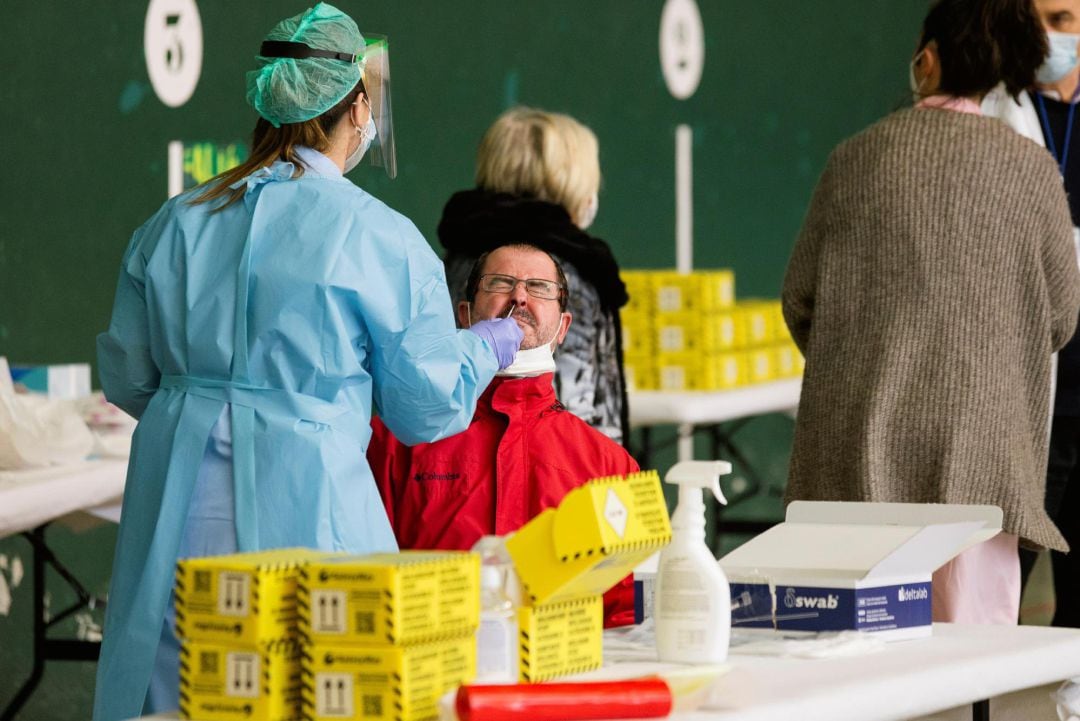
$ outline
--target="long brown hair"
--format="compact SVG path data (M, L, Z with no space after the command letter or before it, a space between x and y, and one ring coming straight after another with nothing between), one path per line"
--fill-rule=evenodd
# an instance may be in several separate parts
M364 90L361 82L341 100L321 115L303 122L284 124L276 128L266 119L259 117L253 132L250 156L241 164L202 183L202 191L190 200L191 204L206 203L226 199L213 212L218 212L240 200L247 191L244 187L233 189L230 185L243 179L252 173L279 160L293 163L296 167L296 176L302 175L303 167L296 152L297 146L305 146L321 152L329 149L331 132L341 118Z

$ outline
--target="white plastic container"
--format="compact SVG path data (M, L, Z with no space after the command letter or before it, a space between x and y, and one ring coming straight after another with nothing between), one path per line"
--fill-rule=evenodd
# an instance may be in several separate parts
M517 641L518 629L517 612L521 599L518 580L502 537L486 536L478 541L471 550L481 555L481 600L480 623L476 636L477 642L477 673L474 683L497 684L512 684L518 682L519 664Z
M672 542L661 551L656 581L654 613L658 656L661 662L700 664L725 662L728 652L731 623L731 601L728 581L705 541L705 517L704 490L709 489L720 503L727 504L719 486L719 476L730 472L731 464L721 461L687 461L676 464L666 475L665 481L679 486L678 506L671 518Z

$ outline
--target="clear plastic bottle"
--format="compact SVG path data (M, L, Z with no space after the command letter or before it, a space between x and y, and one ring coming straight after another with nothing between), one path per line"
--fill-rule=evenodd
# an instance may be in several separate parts
M481 588L480 623L477 633L477 684L517 683L519 663L517 651L517 613L521 600L519 581L502 537L486 536L476 543L472 550L481 556Z

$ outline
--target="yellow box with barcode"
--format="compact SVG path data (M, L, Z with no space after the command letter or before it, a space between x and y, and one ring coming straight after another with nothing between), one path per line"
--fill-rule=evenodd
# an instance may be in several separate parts
M598 668L602 665L603 603L601 596L592 595L560 602L521 607L518 612L519 640L519 680L523 682L535 682Z
M507 539L506 545L531 605L602 594L630 573L634 567L670 541L671 531L667 510L657 472L647 471L628 475L594 479L568 493L556 508L546 509Z
M734 311L722 311L702 318L700 325L701 348L708 352L713 353L737 349L745 344L745 332L742 326L740 315Z
M699 390L726 390L740 387L747 384L746 361L742 352L728 352L714 355L703 360Z
M306 643L383 645L417 643L474 632L479 623L479 556L459 551L404 551L400 553L335 557L309 563L301 571L298 585L299 635Z
M772 316L773 338L776 342L790 342L791 338L783 314L782 303L779 299L768 301L769 309Z
M294 639L284 639L250 646L197 641L185 642L180 648L179 718L203 721L291 721L300 717L300 643Z
M629 299L623 311L649 318L654 311L654 304L652 292L652 271L644 270L621 270L620 276L624 283Z
M661 353L679 353L692 352L703 348L702 326L705 321L699 316L692 313L672 313L659 315L654 319L652 340L655 351Z
M655 348L653 325L650 319L639 317L632 317L624 311L622 315L622 321L621 325L623 350L625 354L654 354Z
M747 382L751 384L762 383L774 380L776 376L775 371L775 353L772 347L753 349L745 352L746 364Z
M179 560L177 564L175 586L176 632L180 639L218 641L254 646L261 642L295 635L297 619L296 586L300 567L310 560L329 557L335 554L302 548L295 548Z
M730 269L718 269L714 270L704 270L695 272L699 279L697 291L700 297L700 306L703 311L708 312L720 311L731 308L735 303L735 272Z
M788 343L779 345L773 348L775 367L777 378L787 378L796 377L801 374L801 355L797 347L792 343Z
M443 694L471 681L476 674L476 639L470 634L433 643L404 646L343 646L318 644L305 648L301 661L302 717L306 721L326 721L340 719L384 719L396 721L432 721L438 717L438 700Z
M651 292L653 308L656 315L668 313L681 313L699 310L701 305L700 290L700 277L692 273L683 274L673 271L657 271L652 274L651 283Z
M652 356L626 354L624 358L624 374L628 391L656 390L655 369Z
M655 360L655 376L657 389L664 391L685 391L697 389L699 384L698 378L701 361L701 357L693 353L672 354L668 353L658 353Z
M768 302L759 300L748 300L737 303L737 309L743 326L744 342L746 346L756 346L770 343L774 340L775 314Z

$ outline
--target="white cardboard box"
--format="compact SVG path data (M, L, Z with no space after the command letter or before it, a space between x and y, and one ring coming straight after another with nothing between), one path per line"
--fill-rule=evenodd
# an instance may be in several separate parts
M732 628L774 628L781 631L854 631L873 632L891 640L931 635L931 574L966 548L995 536L1001 530L1002 512L997 506L815 502L794 502L788 507L785 521L745 543L719 561L731 584L733 603Z

